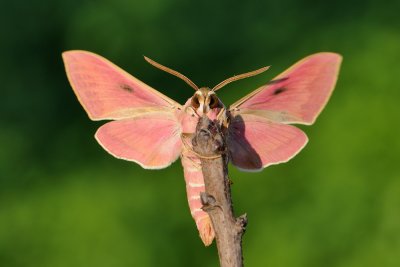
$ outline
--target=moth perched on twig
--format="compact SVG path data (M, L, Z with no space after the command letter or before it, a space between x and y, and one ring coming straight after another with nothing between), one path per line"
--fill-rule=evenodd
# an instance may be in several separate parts
M230 161L241 170L250 171L260 170L270 165L285 162L292 158L304 147L308 140L304 132L289 124L312 124L327 102L335 86L342 57L334 53L319 53L306 57L272 80L236 102L227 108L216 95L216 91L228 83L264 72L268 67L229 78L212 88L199 87L185 76L145 57L150 64L182 79L195 90L194 95L181 105L130 75L101 56L85 51L66 51L63 55L67 76L78 99L92 120L112 120L99 128L94 136L104 149L115 157L135 162L147 169L160 169L168 166L180 156L182 161L190 210L205 246L211 244L214 237L214 232L208 215L201 209L200 192L204 192L204 182L199 155L192 150L191 137L200 118L205 114L211 121L217 121L225 129Z

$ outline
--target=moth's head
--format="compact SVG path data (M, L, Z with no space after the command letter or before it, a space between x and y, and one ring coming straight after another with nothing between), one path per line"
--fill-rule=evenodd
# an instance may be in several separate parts
M205 87L201 87L195 92L191 99L191 106L195 109L198 114L206 114L211 110L215 108L222 107L222 104L214 91L209 88Z

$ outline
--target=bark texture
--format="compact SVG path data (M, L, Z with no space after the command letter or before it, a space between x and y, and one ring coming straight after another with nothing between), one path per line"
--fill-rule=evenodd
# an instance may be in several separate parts
M246 214L236 218L234 216L231 198L230 181L228 177L228 167L227 169L228 159L227 148L224 136L218 124L211 121L206 117L202 117L199 121L194 138L192 140L193 150L200 156L203 175L205 183L205 192L202 192L200 196L203 205L202 209L208 213L211 219L215 233L220 263L221 267L243 267L242 246L242 236L245 231L247 220Z

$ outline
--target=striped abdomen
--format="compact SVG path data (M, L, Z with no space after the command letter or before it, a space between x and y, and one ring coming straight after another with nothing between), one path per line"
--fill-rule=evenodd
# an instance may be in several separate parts
M181 159L184 170L184 174L186 185L187 196L190 210L191 214L194 219L203 243L207 246L211 244L215 236L213 228L211 222L210 218L206 212L201 209L202 205L200 198L200 192L205 192L204 180L201 168L201 163L199 158L192 152L188 149L184 149L182 153Z

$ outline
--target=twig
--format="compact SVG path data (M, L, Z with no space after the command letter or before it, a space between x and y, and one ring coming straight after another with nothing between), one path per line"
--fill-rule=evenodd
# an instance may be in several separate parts
M203 205L202 209L208 213L211 219L215 233L220 263L221 267L243 267L242 249L241 244L242 238L247 222L247 218L245 214L237 218L234 217L231 198L230 181L228 177L228 171L227 166L228 162L227 149L224 136L218 124L211 121L206 117L202 117L197 125L196 132L192 142L194 151L200 155L202 168L205 184L205 188L206 192L202 192L200 197Z

